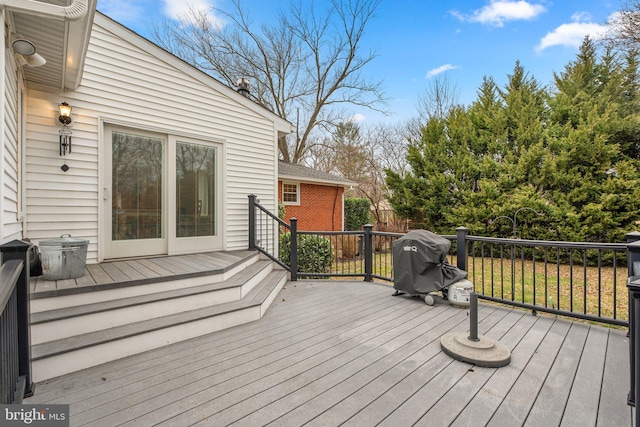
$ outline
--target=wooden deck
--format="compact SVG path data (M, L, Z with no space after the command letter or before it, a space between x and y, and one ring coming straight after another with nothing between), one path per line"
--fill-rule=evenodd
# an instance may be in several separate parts
M625 332L487 304L479 305L479 333L498 339L513 350L511 364L501 368L481 368L453 360L441 352L439 339L445 332L468 329L467 311L441 302L430 308L419 299L392 296L390 286L363 282L305 281L287 284L262 320L37 384L35 396L25 403L71 404L71 425L111 426L184 426L188 425L287 426L309 425L388 426L481 426L630 425L631 410L626 404L629 387L628 339Z
M31 279L31 298L40 298L65 294L84 292L137 285L145 283L159 282L193 277L225 271L242 261L242 259L256 253L248 251L220 251L185 255L163 256L107 261L97 264L88 264L84 276L79 278L53 281L44 280L42 275Z

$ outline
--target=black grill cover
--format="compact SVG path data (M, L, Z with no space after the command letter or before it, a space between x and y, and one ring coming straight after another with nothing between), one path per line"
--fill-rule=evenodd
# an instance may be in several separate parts
M446 258L452 243L443 237L426 230L414 230L393 242L393 250L394 288L400 291L411 294L423 294L441 290L454 283L467 277L467 272L449 264Z

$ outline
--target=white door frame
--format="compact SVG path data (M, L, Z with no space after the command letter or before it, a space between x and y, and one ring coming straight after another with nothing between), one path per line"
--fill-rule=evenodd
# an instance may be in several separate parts
M106 125L104 129L103 148L104 154L104 193L102 204L104 221L103 246L105 252L103 258L117 258L167 254L168 240L167 234L168 222L167 214L168 210L167 192L168 178L167 164L168 152L167 136L162 134L118 126ZM161 238L153 239L128 240L114 241L112 237L112 201L115 196L112 187L112 131L128 132L132 134L146 136L161 140L163 144L162 173L162 202L161 207L162 213Z
M223 199L222 194L223 189L222 182L222 167L223 145L219 143L194 138L169 135L169 163L168 174L169 178L168 193L168 223L170 224L168 233L169 241L168 248L169 254L179 254L208 251L223 249L223 233L222 220L223 216L222 203ZM177 195L176 182L176 150L178 142L208 146L216 149L215 166L215 188L214 192L215 196L214 209L216 234L212 236L186 237L180 238L176 237L177 210L176 193Z
M169 255L224 250L225 228L226 220L225 208L226 198L223 191L226 187L225 173L226 143L221 139L203 138L199 136L174 134L161 130L147 128L118 120L101 120L101 135L99 139L102 143L101 156L103 160L99 163L99 169L101 188L99 200L100 209L99 222L100 229L99 260L141 256L167 254ZM148 241L156 239L129 240L120 242L130 249L112 248L112 214L111 210L112 196L112 156L111 133L114 129L163 139L165 143L164 154L164 169L163 184L164 190L162 206L163 212L163 236L164 243L161 249L149 250ZM210 146L216 149L215 219L216 235L181 238L176 237L176 157L176 142L185 142Z

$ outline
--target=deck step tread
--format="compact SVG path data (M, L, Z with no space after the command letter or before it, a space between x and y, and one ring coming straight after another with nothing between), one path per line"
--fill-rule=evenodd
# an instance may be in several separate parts
M253 307L261 304L265 299L257 298L258 295L266 297L286 276L287 272L283 270L274 270L241 300L226 303L213 306L138 322L109 329L75 336L32 346L32 360L40 360L49 357L93 346L166 328L212 317L231 312Z
M244 269L228 279L222 282L165 291L133 297L125 298L73 307L64 308L34 313L31 316L31 324L37 324L95 313L101 312L171 299L200 294L225 289L242 286L254 276L272 264L268 261L260 260Z
M213 258L214 255L205 254L205 259L212 258L206 262L193 264L186 256L182 262L190 262L189 267L179 260L180 256L171 256L133 260L120 260L87 265L87 273L83 278L72 279L68 284L64 281L53 281L43 280L42 276L37 277L32 285L31 299L37 299L91 292L176 280L186 279L215 274L225 273L253 258L258 259L258 251L233 251L224 253L214 253L219 257L224 257L229 262L221 264ZM133 262L139 263L144 269L134 269L137 273L130 276L124 274L122 269L127 271ZM142 271L153 271L162 275L148 274L148 277L140 278Z

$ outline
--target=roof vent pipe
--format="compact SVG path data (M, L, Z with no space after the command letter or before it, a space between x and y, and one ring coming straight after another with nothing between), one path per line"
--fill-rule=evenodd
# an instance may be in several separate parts
M245 78L241 78L237 80L237 92L244 96L248 98L250 94L249 87L249 80Z
M88 0L74 0L72 4L68 6L62 6L49 4L34 0L0 0L0 6L11 11L47 18L57 19L67 21L72 21L77 20L85 16L88 10Z

